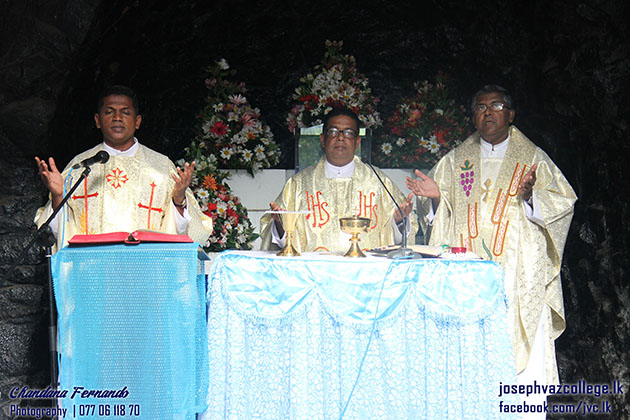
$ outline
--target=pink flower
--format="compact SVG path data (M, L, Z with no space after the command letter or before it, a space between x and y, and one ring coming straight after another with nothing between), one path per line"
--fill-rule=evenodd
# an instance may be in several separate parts
M253 127L256 123L256 116L254 113L248 112L243 115L242 120L244 126Z

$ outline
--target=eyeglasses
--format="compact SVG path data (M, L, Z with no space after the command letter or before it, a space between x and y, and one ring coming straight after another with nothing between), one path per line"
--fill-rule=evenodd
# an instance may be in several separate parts
M338 137L340 133L342 133L344 138L349 139L353 139L357 137L358 133L354 130L349 128L342 130L340 130L336 128L330 128L326 130L326 136L329 137L334 138Z
M485 112L488 108L492 111L497 112L501 111L506 108L507 108L507 104L500 102L494 102L488 105L484 104L476 104L473 108L474 112L477 113Z

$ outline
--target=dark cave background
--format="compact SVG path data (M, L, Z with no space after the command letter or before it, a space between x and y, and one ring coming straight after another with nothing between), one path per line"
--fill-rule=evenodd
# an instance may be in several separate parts
M630 109L630 49L628 21L630 3L622 0L491 2L428 1L411 5L383 0L338 2L328 0L314 2L222 0L206 1L0 0L0 213L0 270L6 271L35 230L32 221L36 209L45 202L46 191L37 176L33 158L53 156L62 168L73 156L101 141L93 122L96 97L105 84L126 83L138 92L144 123L137 135L142 143L175 159L182 157L184 148L194 137L195 116L206 98L204 67L224 57L247 85L249 102L261 109L263 120L270 125L284 152L279 169L293 166L293 138L284 125L291 94L304 74L321 61L325 40L344 40L344 53L356 56L358 70L368 76L373 93L382 99L379 110L385 118L402 98L413 93L413 82L432 78L440 69L452 75L457 100L465 105L480 86L493 82L511 89L517 105L516 125L549 154L563 172L579 196L563 259L563 286L568 330L556 341L561 382L571 384L583 380L592 384L623 383L625 394L598 398L585 396L556 397L554 401L595 403L607 399L612 405L614 419L630 419L630 288L628 278L630 163L628 113ZM47 306L46 266L41 250L33 250L11 278L0 286L0 418L10 418L8 391L18 385L44 389L48 383ZM560 419L586 418L582 416L556 416Z

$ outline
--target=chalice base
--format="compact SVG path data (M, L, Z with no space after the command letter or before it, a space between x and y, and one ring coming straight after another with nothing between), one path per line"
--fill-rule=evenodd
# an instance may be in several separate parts
M344 257L363 258L367 257L366 256L359 247L358 242L353 242L350 247L348 251L344 254Z
M301 254L294 248L292 244L288 243L287 244L282 250L275 254L278 256L287 256L291 257L296 256L300 256Z

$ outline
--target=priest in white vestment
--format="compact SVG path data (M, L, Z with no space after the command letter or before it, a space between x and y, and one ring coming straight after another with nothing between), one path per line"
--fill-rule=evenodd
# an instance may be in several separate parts
M402 239L402 230L406 232L408 243L413 244L418 225L415 215L405 219L412 211L413 203L413 193L406 197L383 172L364 163L354 155L361 141L359 134L359 120L355 113L345 107L331 110L324 118L323 130L320 139L325 155L317 164L307 168L289 179L278 197L270 204L271 210L307 211L298 219L296 230L297 241L293 244L299 252L325 252L344 253L350 246L350 235L341 231L339 218L356 216L369 218L371 222L367 232L360 235L360 248L372 248L400 243ZM261 220L262 249L276 249L284 246L286 234L279 219L266 214ZM401 208L403 215L397 210L393 201L377 177L380 177Z
M60 174L52 157L47 161L35 158L41 178L50 192L50 201L38 210L35 221L38 226L44 223L61 202L65 193L81 175L83 168L73 169L73 165L93 156L104 149L111 156L106 163L93 165L91 172L69 199L65 207L52 221L51 227L57 239L57 249L61 248L76 234L95 234L121 231L152 230L174 234L185 234L204 246L212 230L212 220L202 213L189 187L195 163L185 165L183 170L176 167L167 157L140 144L133 135L140 126L141 118L135 93L125 86L111 86L101 94L94 120L103 135L103 143L75 157Z
M577 197L562 173L546 154L512 124L515 114L511 98L503 88L493 85L485 87L475 95L472 105L474 123L477 131L438 162L427 176L416 170L417 179L408 178L407 185L419 198L422 226L432 225L429 244L465 247L486 259L500 263L505 270L505 289L508 301L508 327L514 351L515 365L519 383L559 384L555 352L555 341L565 329L565 321L560 274L563 251ZM538 399L530 397L529 402L544 403L545 395L538 395Z

